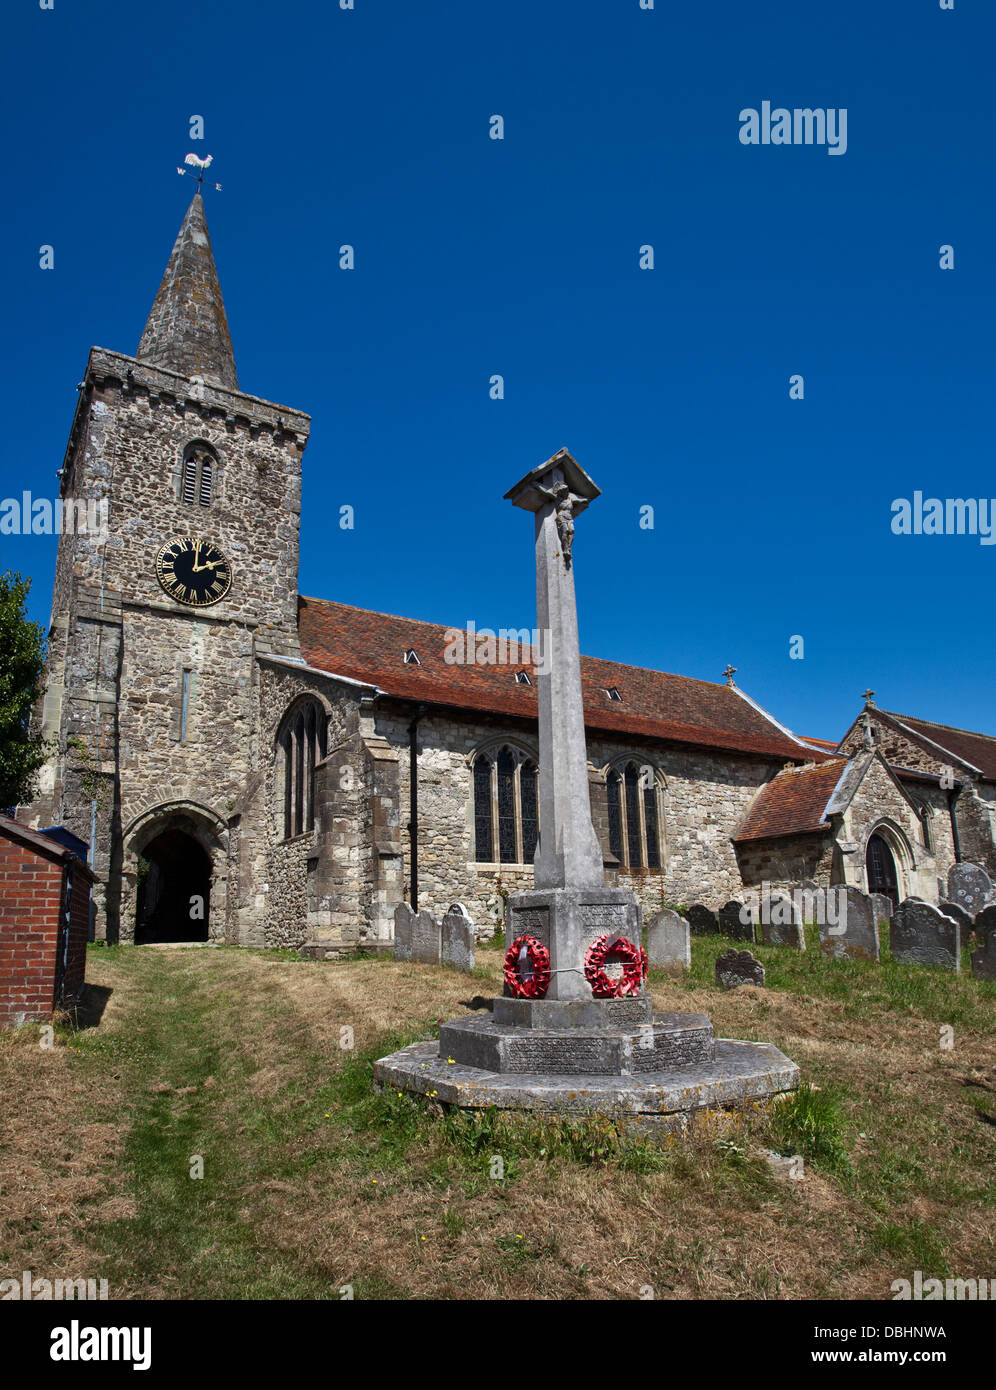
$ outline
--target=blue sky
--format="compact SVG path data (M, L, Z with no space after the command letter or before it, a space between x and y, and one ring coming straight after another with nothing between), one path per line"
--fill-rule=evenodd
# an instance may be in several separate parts
M0 495L53 495L89 345L133 353L193 186L174 172L187 150L213 154L224 192L205 195L243 390L310 412L301 543L301 592L452 625L533 626L532 521L501 498L522 474L566 444L605 492L579 521L575 550L582 642L589 653L717 681L729 660L743 689L800 733L840 737L871 684L881 706L996 734L992 594L996 549L973 536L893 536L891 502L906 496L993 498L994 268L992 55L996 48L996 7L988 0L838 0L832 5L657 2L652 12L632 0L364 0L276 5L242 0L57 0L51 12L24 0L3 7L8 210L1 229L8 413ZM740 144L740 110L773 106L848 109L848 150ZM0 537L0 564L33 575L32 616L48 622L55 539ZM356 270L338 269L340 244L355 246ZM55 270L38 269L40 245L55 246ZM355 530L338 529L339 507L355 507ZM206 139L189 140L191 115L204 115ZM955 270L939 270L941 245L955 247ZM653 272L637 265L642 244L656 248ZM789 399L789 378L804 375L805 400ZM504 116L505 140L489 139L491 115ZM504 376L505 400L488 397L494 373ZM643 505L655 507L653 531L638 526ZM794 635L804 637L804 660L789 658Z

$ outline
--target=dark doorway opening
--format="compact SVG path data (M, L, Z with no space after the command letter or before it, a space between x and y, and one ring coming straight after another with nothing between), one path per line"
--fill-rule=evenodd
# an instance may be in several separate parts
M894 857L886 841L880 835L874 834L869 839L866 855L866 863L869 892L882 894L890 898L894 906L898 906L898 877Z
M156 836L145 848L139 860L135 943L140 944L207 941L208 937L211 858L196 840L181 830L169 829Z

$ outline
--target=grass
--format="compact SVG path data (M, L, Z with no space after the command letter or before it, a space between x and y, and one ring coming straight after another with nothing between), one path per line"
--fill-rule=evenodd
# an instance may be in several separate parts
M0 1034L0 1271L108 1277L113 1296L139 1298L417 1298L638 1298L649 1285L658 1297L889 1298L891 1282L913 1270L970 1277L988 1272L996 1229L996 1202L990 1177L996 1101L993 985L886 961L877 966L758 946L769 988L723 992L714 986L714 958L731 943L719 938L694 938L692 970L683 978L652 977L656 1006L709 1013L719 1035L770 1040L800 1064L805 1083L754 1129L661 1144L633 1135L606 1116L570 1126L554 1119L460 1112L372 1086L372 1063L500 988L501 947L481 948L473 977L376 956L337 962L309 962L286 952L94 948L89 963L91 1000L106 1003L98 1027L57 1027L55 1048L41 1048L35 1027ZM763 1149L804 1158L802 1182L773 1175Z

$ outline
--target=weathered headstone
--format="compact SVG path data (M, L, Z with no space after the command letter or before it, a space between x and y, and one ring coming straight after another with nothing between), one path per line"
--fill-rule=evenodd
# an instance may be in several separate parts
M750 919L749 913L744 913L744 905L738 901L732 900L724 904L718 915L720 933L725 936L747 941L753 941L753 925Z
M474 940L474 926L466 911L458 904L454 904L441 920L441 963L469 973L473 970L475 961Z
M784 946L804 951L806 946L802 924L795 904L791 898L783 894L774 893L761 901L760 922L761 939L764 945L775 946Z
M891 898L884 894L878 893L873 893L869 895L873 904L876 922L891 921L894 911L894 905Z
M440 924L429 910L422 910L415 916L412 927L412 958L418 962L428 964L439 964L441 955L441 929Z
M983 910L976 919L975 929L980 938L980 946L971 953L971 968L973 977L985 980L996 980L996 906L991 906Z
M400 902L395 909L394 918L394 959L398 961L412 961L413 926L415 915L407 902Z
M954 864L949 873L947 899L959 905L973 917L985 907L996 902L996 892L987 872L981 866L971 863Z
M706 906L701 904L694 904L687 909L687 919L691 933L695 935L704 935L717 934L719 930L719 923L716 913Z
M827 896L826 920L818 922L821 952L836 959L880 960L880 948L877 909L871 897L852 887L837 886Z
M941 912L930 904L914 899L905 899L896 910L890 925L890 947L893 960L906 964L937 965L959 972L961 943L959 923Z
M938 904L939 911L955 919L961 927L961 937L963 946L968 940L969 934L973 931L975 919L973 914L969 913L959 904L942 898Z
M716 959L715 970L717 984L726 989L733 989L745 984L763 987L765 983L765 968L748 950L737 951L730 948Z
M990 905L983 909L974 920L973 927L981 942L986 936L996 932L996 905Z
M669 909L665 909L653 917L647 925L646 934L646 947L649 965L658 968L672 968L676 966L686 969L690 967L691 960L689 923L681 914Z

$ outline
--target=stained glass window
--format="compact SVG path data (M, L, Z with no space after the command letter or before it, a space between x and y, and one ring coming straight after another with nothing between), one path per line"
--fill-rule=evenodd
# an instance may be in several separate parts
M537 768L532 762L522 762L520 770L520 789L523 863L531 863L534 857L538 836L537 787Z
M506 746L492 754L481 754L475 760L473 770L475 857L478 862L532 863L539 832L538 815L538 771L535 763L524 758L518 751ZM494 821L494 806L497 805L497 825Z
M515 775L516 761L508 748L502 748L497 759L498 803L498 826L499 858L501 862L517 862L515 826Z
M644 787L644 812L647 859L647 866L651 868L660 868L660 845L658 825L657 796L656 783L651 779L650 784Z
M634 764L628 764L625 775L626 825L629 852L628 862L631 867L644 867L643 847L641 841L639 802L639 773Z
M608 796L609 843L611 852L621 864L625 863L622 835L621 790L621 778L618 772L613 771L609 773L607 786Z
M475 845L475 857L478 862L491 862L493 858L492 831L491 762L486 756L477 757L474 767Z

